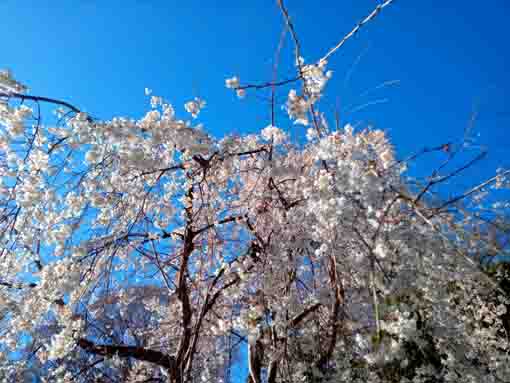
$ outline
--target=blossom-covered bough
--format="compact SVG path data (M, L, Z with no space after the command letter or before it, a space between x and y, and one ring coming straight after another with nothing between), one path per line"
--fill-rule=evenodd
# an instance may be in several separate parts
M399 161L383 130L355 130L349 125L332 131L318 108L323 89L332 74L326 70L326 59L391 1L382 3L318 63L305 65L299 51L299 42L284 3L278 2L296 44L297 78L258 85L241 85L239 77L228 79L225 85L244 97L247 91L299 84L301 89L290 90L285 107L292 120L308 128L306 144L294 143L273 121L258 134L215 139L192 121L178 120L170 103L146 90L153 108L140 120L118 118L102 122L59 100L29 95L8 71L0 72L0 353L1 381L124 382L233 382L241 380L234 367L248 366L247 382L509 382L510 376L508 354L510 323L510 280L508 266L497 262L508 255L508 201L493 201L492 192L509 187L509 171L501 170L492 178L450 198L441 198L439 187L482 158L482 154L454 169L449 165L459 149L450 144L427 149L404 161ZM420 184L405 177L405 165L431 150L444 154L445 162ZM57 109L54 125L40 123L45 104ZM206 102L197 98L184 106L195 119Z

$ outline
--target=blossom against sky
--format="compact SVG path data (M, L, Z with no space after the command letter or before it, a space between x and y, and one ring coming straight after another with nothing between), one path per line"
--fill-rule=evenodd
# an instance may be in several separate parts
M394 157L384 132L392 137L400 157L425 146L464 141L466 152L481 152L487 146L491 154L488 165L472 169L472 174L482 179L497 166L507 166L505 96L509 84L504 71L508 57L503 46L505 8L498 4L462 3L462 8L419 8L409 2L396 2L341 50L326 63L316 61L375 6L374 0L313 5L290 0L287 5L302 46L303 66L309 69L302 77L307 95L318 98L327 82L326 94L319 107L332 124L338 115L346 135L332 134L331 139L318 143L312 158L337 163L339 178L328 177L327 171L311 171L312 186L298 183L294 164L299 162L294 152L280 152L280 159L292 172L297 185L295 201L307 201L310 195L320 195L306 203L310 212L325 212L318 219L329 227L356 216L344 198L333 198L337 190L368 200L366 205L387 212L381 193L385 188L377 170L398 171L391 166ZM187 2L185 6L151 1L102 5L87 1L45 7L39 5L4 3L0 8L8 18L2 27L6 56L3 66L12 68L16 78L26 78L32 93L67 100L95 117L106 119L119 114L139 119L149 103L161 106L166 126L176 138L169 141L177 150L208 151L213 139L173 118L186 111L214 135L260 131L262 141L278 144L297 137L315 138L306 130L307 116L300 111L300 101L309 102L300 93L278 88L278 109L275 121L271 121L266 92L230 92L239 85L285 79L296 75L290 39L281 40L283 23L275 3L259 1L251 5L222 2L220 7ZM98 212L98 226L113 227L109 222L120 221L102 194L102 190L114 199L129 193L132 209L123 209L118 231L88 241L98 248L134 234L130 232L141 211L147 210L156 230L172 225L159 217L173 214L174 209L161 203L175 200L184 213L185 231L173 234L184 243L178 290L184 316L191 318L184 275L195 235L203 234L220 224L236 222L245 216L227 216L219 209L211 221L208 216L193 230L193 182L159 183L165 172L188 169L188 165L175 165L172 149L159 151L145 150L165 138L157 128L153 134L117 135L117 128L131 123L121 120L102 132L89 123L86 113L79 113L71 122L70 146L83 135L88 147L85 162L95 166L108 150L116 160L105 166L103 184L96 183L94 174L81 191L89 197L81 199L69 191L66 206L79 212L88 199ZM29 225L33 216L47 225L50 207L57 215L62 212L53 193L53 203L29 210L45 189L46 181L41 175L50 161L44 153L34 153L26 165L15 169L35 176L23 178L15 197L27 211L13 220ZM28 286L48 294L47 282L60 281L47 304L68 305L60 296L69 293L79 273L67 262L45 268L41 283ZM162 188L152 194L152 204L136 209L140 195L153 191L141 181L136 189L127 185L140 177L121 179L136 164L144 175L162 173L153 181ZM263 235L279 216L264 217L270 200L262 199L250 209L262 217L258 224ZM63 243L73 232L65 215L49 236L49 241ZM56 337L56 358L68 353L75 327L67 326L68 332ZM153 109L140 121L141 133L159 126L161 113ZM346 249L324 229L319 238L323 243L314 255L324 256L330 244ZM27 245L19 249L33 248L35 235L23 226L15 227ZM19 114L14 113L13 135L20 135L24 129ZM381 242L369 251L384 260L388 251ZM301 234L299 215L281 221L292 226ZM83 338L78 346L92 352L102 349ZM147 241L172 238L165 231L160 235L147 231ZM241 193L232 187L232 194L253 203L252 191ZM195 166L203 167L203 182L211 162L200 157ZM381 224L371 218L364 223L371 225L376 241ZM374 126L372 132L353 135L353 127ZM400 190L399 177L392 173L390 190ZM249 185L257 186L258 175L242 179ZM281 196L277 199L285 209L294 205ZM302 169L317 162L304 155ZM176 111L161 101L160 94L177 106ZM271 182L260 182L279 190L272 177L279 174L271 171ZM443 157L449 153L449 143L436 153ZM413 200L413 209L426 191L428 186ZM71 268L70 280L57 278ZM216 173L235 181L228 170ZM172 166L154 171L161 161ZM228 192L218 189L212 197L224 196ZM87 256L87 252L67 252L78 257ZM43 128L55 140L53 127ZM423 241L416 241L420 248L431 249ZM403 216L395 214L391 224L399 222ZM212 268L196 268L209 276ZM339 232L347 242L357 231L348 235ZM281 243L294 242L294 233ZM64 316L68 323L72 315L70 309ZM148 145L142 145L149 136L154 140ZM116 194L110 180L121 189ZM438 246L437 254L449 255ZM223 233L236 234L226 226ZM218 185L231 185L222 178ZM74 161L67 167L77 171ZM284 255L286 247L274 252ZM364 157L362 148L371 147ZM257 192L263 197L265 185ZM159 198L168 190L169 198ZM331 199L321 196L331 191ZM234 197L226 202L237 205ZM358 230L359 224L347 225Z
M68 100L97 117L109 119L112 113L139 118L148 105L143 91L147 86L177 106L197 97L208 102L198 119L205 123L207 131L219 136L229 133L258 131L270 123L269 108L260 97L268 94L249 92L240 102L225 86L225 79L237 76L246 84L272 80L274 59L283 27L281 15L274 0L205 2L193 0L185 2L151 0L111 1L84 0L51 2L9 1L0 3L0 11L4 16L0 29L3 40L2 66L12 70L16 78L27 79L32 94L47 95ZM401 157L424 147L462 139L473 112L477 112L477 120L469 134L476 139L476 144L489 147L488 170L508 163L507 156L510 139L506 132L510 116L508 109L509 78L506 71L510 62L505 36L509 35L506 21L510 15L510 6L503 0L490 0L483 3L471 0L460 2L431 1L425 4L407 1L397 1L344 46L327 64L334 72L326 90L328 97L322 107L332 121L335 108L344 123L374 125L389 132ZM310 2L297 0L286 3L302 44L302 54L307 63L315 62L377 4L375 0ZM278 80L294 76L292 44L287 36L279 57ZM302 134L301 127L292 127L280 110L282 128ZM287 94L283 89L277 101L284 105Z

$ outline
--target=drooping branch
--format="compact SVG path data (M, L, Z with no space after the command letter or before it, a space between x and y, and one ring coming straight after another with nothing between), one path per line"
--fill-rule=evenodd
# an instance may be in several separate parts
M68 102L52 98L37 96L30 95L19 93L10 93L0 92L0 97L7 98L14 98L18 99L22 101L27 100L38 102L43 102L61 106L65 107L76 113L81 113L81 110Z
M33 283L25 284L8 282L6 281L0 281L0 286L3 286L9 288L18 289L20 290L26 287L32 288L37 287L37 284Z
M10 289L22 290L26 288L28 288L32 289L38 287L38 283L25 283L27 284L19 283L15 283L4 281L0 281L0 286L2 286L6 287ZM58 298L52 301L52 302L60 306L64 306L65 304L64 300L62 298Z
M86 351L95 354L105 356L113 356L117 355L120 357L131 357L141 361L149 362L161 366L168 370L173 370L175 367L175 358L159 351L148 349L142 347L122 345L98 345L86 339L83 338L78 340L78 345Z
M290 323L292 327L296 327L297 326L310 314L314 312L321 307L321 303L317 303L309 307L299 314L294 317L291 321Z

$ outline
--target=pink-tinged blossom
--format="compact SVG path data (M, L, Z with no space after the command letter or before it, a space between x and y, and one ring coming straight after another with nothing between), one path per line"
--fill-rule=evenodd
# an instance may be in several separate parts
M474 381L509 381L508 294L509 268L493 260L508 255L505 226L508 200L492 201L492 189L508 187L508 170L499 170L492 179L448 201L438 177L420 181L408 178L385 131L366 127L329 130L327 116L319 111L322 92L331 74L325 70L325 61L307 66L300 60L302 95L291 89L285 107L292 122L310 125L296 140L282 128L290 121L278 120L278 126L268 125L256 134L215 138L201 125L177 117L174 108L161 97L151 96L151 107L140 119L121 117L99 122L77 109L59 111L60 124L33 126L33 104L0 103L0 254L0 308L1 332L0 377L16 381L32 367L46 382L67 377L85 383L105 374L126 381L221 381L234 360L243 356L254 382L262 382L265 370L271 383L319 381L380 382ZM205 104L199 98L184 105L194 119ZM226 80L226 86L240 93L238 77ZM242 342L249 352L240 352L234 345ZM6 85L12 75L4 73L1 81Z
M311 103L310 101L307 101L305 97L297 95L297 93L293 88L289 92L287 102L285 108L289 116L294 122L296 124L308 125L308 113Z
M280 129L274 126L270 125L266 126L261 132L261 136L267 141L271 141L275 144L280 144L285 141L286 137L286 134Z
M185 110L192 115L193 118L196 118L202 109L205 107L206 103L205 101L199 98L196 98L192 101L190 101L185 104Z
M225 86L229 89L237 89L240 85L239 78L235 76L232 77L225 80Z

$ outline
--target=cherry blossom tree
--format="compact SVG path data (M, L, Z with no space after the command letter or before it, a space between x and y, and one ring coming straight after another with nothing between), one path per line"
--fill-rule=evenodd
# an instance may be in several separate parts
M152 107L140 120L122 117L103 122L60 100L32 95L7 71L0 72L0 375L5 382L236 382L235 365L248 366L247 382L510 382L509 337L510 274L504 260L508 255L509 207L504 191L510 186L509 170L499 169L493 177L447 199L442 187L485 156L483 152L459 166L452 166L461 147L447 143L399 160L385 132L374 129L355 129L350 125L330 127L319 107L323 90L332 74L326 60L366 23L392 2L383 2L319 60L307 65L301 57L299 40L283 1L278 2L296 48L296 78L260 84L243 84L239 77L228 78L224 84L240 97L258 90L269 90L273 96L276 88L289 87L285 108L291 121L303 128L305 142L293 140L272 121L257 134L214 138L195 120L206 103L195 98L184 105L192 119L178 119L170 102L145 90ZM421 181L406 175L406 166L434 150L445 160ZM55 111L55 123L43 124L40 117L49 107Z

